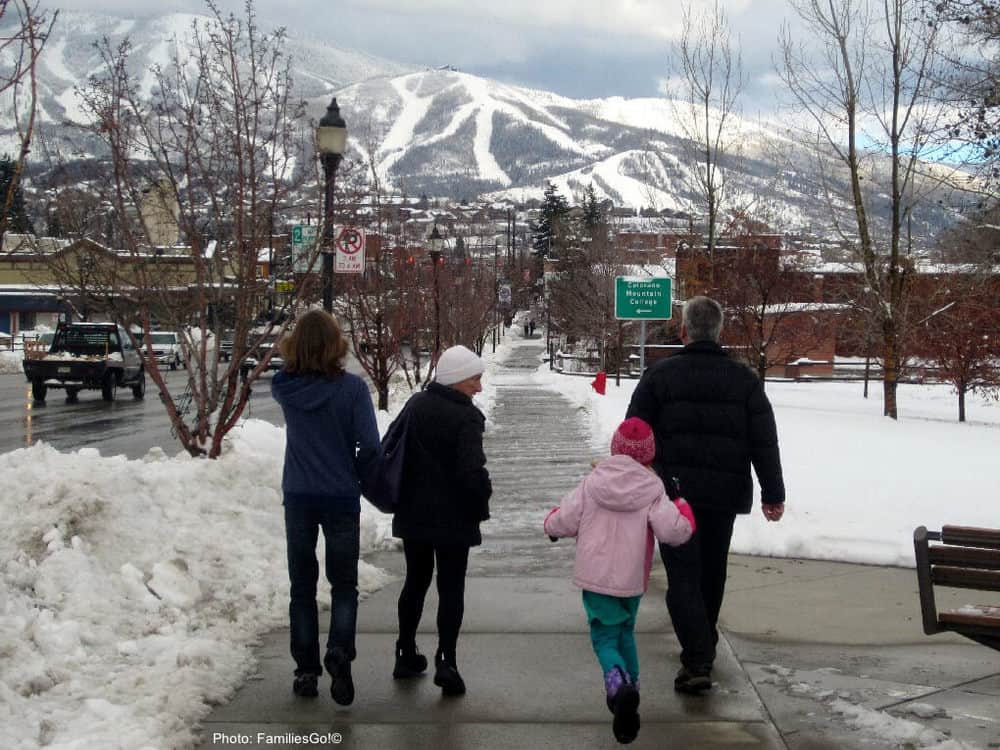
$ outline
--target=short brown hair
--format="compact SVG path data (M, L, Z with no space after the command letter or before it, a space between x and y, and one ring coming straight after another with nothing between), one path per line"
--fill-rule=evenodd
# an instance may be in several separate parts
M331 314L319 310L311 310L298 319L292 332L283 338L281 346L285 370L290 373L328 377L340 376L344 371L343 359L347 352L347 342L338 324Z

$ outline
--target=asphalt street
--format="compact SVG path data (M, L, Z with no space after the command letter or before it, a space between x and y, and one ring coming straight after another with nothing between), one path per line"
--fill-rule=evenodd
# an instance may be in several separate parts
M130 388L118 389L116 400L104 403L98 390L81 391L77 403L67 403L63 391L51 390L44 404L33 404L30 385L21 374L2 374L0 378L0 453L30 446L43 441L62 451L91 447L98 449L102 455L124 455L131 459L140 458L155 446L162 447L169 454L182 450L180 444L171 434L171 425L152 379L148 377L145 399L138 401L133 399ZM270 375L264 375L257 382L243 417L264 419L275 424L283 424L282 412L270 395ZM177 398L182 397L187 384L187 371L162 369L169 391Z

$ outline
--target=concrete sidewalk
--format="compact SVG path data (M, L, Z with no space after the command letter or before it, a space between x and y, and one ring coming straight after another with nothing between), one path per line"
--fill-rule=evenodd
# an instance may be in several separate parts
M485 440L494 487L494 518L483 527L484 544L470 558L465 620L457 658L469 692L461 698L443 698L429 675L412 681L392 680L399 580L360 603L358 657L352 668L358 695L349 709L334 705L324 676L319 699L297 699L291 692L293 669L286 629L268 634L259 650L259 674L201 723L203 747L319 747L338 738L343 747L431 750L616 747L604 698L602 676L591 648L579 591L571 585L573 542L549 543L539 529L545 511L588 470L589 435L571 405L557 393L541 389L530 379L545 345L536 340L520 342L496 376L496 406ZM1000 654L954 636L925 637L921 631L915 573L908 570L823 562L733 556L722 620L723 630L711 693L696 697L678 695L671 689L679 652L664 605L665 575L658 561L640 612L637 638L642 668L641 732L633 747L776 749L923 748L1000 748ZM417 641L426 655L434 655L436 598L431 590ZM403 556L398 550L369 557L368 561L400 577ZM963 592L955 593L955 605L971 600ZM969 744L942 744L950 737Z
M714 689L704 697L680 696L671 689L678 651L663 604L664 578L658 570L640 612L638 639L642 668L642 730L634 748L898 748L908 736L912 747L933 747L949 737L980 748L1000 747L1000 654L950 636L927 638L920 631L913 571L823 562L733 557ZM268 635L259 651L260 672L228 705L220 707L202 725L205 748L232 746L245 737L244 747L302 747L294 741L274 742L279 736L339 733L346 748L590 748L615 746L598 669L592 654L577 590L564 578L518 576L470 578L459 660L469 691L463 698L443 698L428 676L412 681L391 680L398 581L365 601L360 608L355 704L344 710L329 698L329 680L324 677L320 699L297 699L290 692L292 669L285 630ZM434 653L434 594L428 600L419 642L424 653Z

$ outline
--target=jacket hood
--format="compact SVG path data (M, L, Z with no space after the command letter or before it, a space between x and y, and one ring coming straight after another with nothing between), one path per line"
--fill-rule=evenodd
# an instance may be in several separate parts
M599 506L608 510L622 512L631 512L647 507L664 493L664 487L659 477L627 455L614 455L601 461L585 481L583 489Z
M312 411L321 408L333 395L339 389L342 378L334 380L311 376L293 376L282 370L275 375L272 381L272 394L279 403L292 408L305 411Z

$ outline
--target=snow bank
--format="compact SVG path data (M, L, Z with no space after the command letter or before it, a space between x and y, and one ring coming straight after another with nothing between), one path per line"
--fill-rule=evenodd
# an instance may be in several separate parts
M91 448L63 454L44 444L0 455L0 474L7 479L0 506L4 524L0 531L0 728L5 748L64 747L178 747L193 743L192 725L233 692L253 668L251 648L260 633L286 625L288 591L280 485L285 430L251 419L235 431L224 455L217 461L195 460L182 453L172 458L156 448L140 460L102 456ZM388 519L363 502L362 554L389 544ZM385 584L386 574L363 562L359 574L361 591L370 592Z

